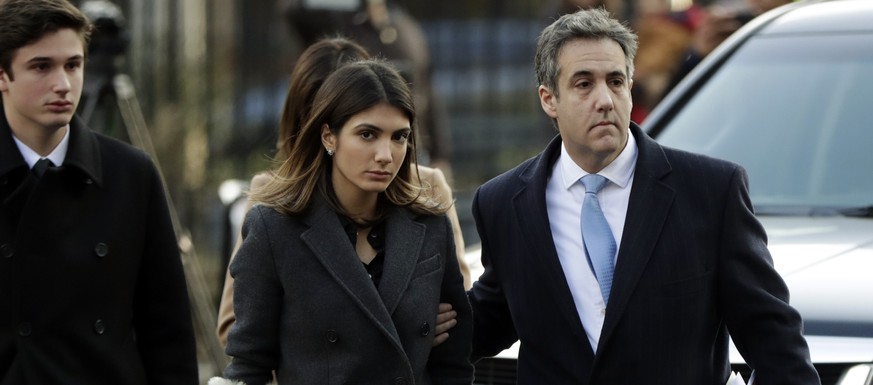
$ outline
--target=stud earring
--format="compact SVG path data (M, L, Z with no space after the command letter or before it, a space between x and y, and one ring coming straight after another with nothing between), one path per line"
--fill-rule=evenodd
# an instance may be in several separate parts
M330 149L327 149L327 153L329 156L333 156L334 154L334 150Z

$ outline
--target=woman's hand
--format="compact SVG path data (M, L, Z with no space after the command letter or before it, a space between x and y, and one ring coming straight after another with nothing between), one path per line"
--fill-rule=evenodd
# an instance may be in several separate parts
M436 322L435 331L436 334L433 341L433 346L435 347L443 343L449 338L449 334L447 332L457 324L457 313L452 309L452 305L447 303L440 303Z

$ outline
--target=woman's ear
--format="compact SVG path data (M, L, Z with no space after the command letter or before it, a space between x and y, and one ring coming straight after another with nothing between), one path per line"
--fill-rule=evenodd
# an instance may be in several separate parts
M336 147L336 136L331 132L330 128L326 123L322 127L321 137L324 148L331 154L335 151Z

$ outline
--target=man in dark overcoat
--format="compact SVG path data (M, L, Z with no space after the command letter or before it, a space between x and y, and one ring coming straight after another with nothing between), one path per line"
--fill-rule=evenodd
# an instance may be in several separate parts
M82 91L85 48L90 30L88 19L66 0L8 0L0 1L0 159L0 385L59 384L162 384L196 384L198 380L194 339L188 296L177 243L159 173L146 154L126 144L92 132L73 116Z
M756 383L770 385L820 385L820 380L811 362L800 315L789 303L789 290L774 268L763 228L755 217L749 197L747 174L741 166L721 160L660 146L630 120L636 35L604 10L595 8L562 16L540 34L535 62L540 104L559 132L543 152L479 187L473 202L473 212L481 242L484 271L469 293L474 316L473 354L491 357L520 340L517 384L646 385L722 385L730 378L729 336L756 376Z

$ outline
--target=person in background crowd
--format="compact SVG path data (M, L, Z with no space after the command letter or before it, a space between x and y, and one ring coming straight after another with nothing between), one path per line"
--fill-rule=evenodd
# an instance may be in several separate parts
M429 55L427 38L418 21L392 0L279 0L278 4L292 34L300 38L304 46L310 45L322 38L338 34L350 37L363 46L371 55L389 60L411 85L419 118L419 153L417 163L440 169L451 179L451 132L445 125L441 112L443 106L435 95L431 82L431 60Z
M749 21L760 14L791 2L793 0L745 0L745 9L734 9L716 4L705 8L695 4L686 12L692 36L690 45L682 57L676 70L672 75L663 93L667 93L673 88L710 53L728 37Z
M264 384L275 377L279 384L361 383L470 384L474 370L469 361L471 334L471 316L455 254L450 221L444 214L447 208L432 200L422 198L422 188L413 167L416 149L412 95L399 73L383 62L370 60L343 65L331 74L317 92L311 110L293 141L287 142L289 157L270 174L270 180L250 197L257 204L249 211L243 229L243 242L230 268L234 283L234 308L237 318L228 335L227 353L234 358L223 374L230 380L240 380L249 385ZM457 313L457 323L449 340L432 348L439 301L450 303ZM209 383L227 383L221 378Z
M634 61L634 85L632 95L634 101L631 118L634 123L642 124L650 111L659 103L671 78L678 68L692 39L692 31L700 21L703 10L695 4L683 12L671 12L661 8L639 9L637 19L632 23L639 38L639 48Z
M180 255L159 172L146 154L130 146L92 131L74 115L82 93L87 44L91 26L87 18L67 0L0 0L0 93L3 102L0 117L0 318L0 385L78 384L105 385L133 384L193 385L198 383L196 348L187 290Z

